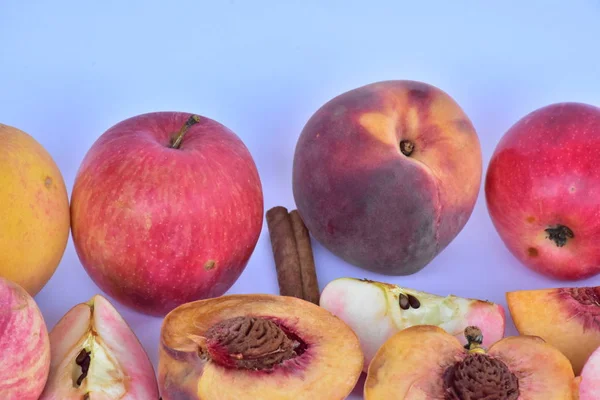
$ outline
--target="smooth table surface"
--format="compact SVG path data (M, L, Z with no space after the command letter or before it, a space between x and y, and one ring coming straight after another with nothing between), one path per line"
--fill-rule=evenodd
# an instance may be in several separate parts
M114 123L136 114L161 110L189 111L213 118L232 129L246 143L258 166L264 188L265 210L278 204L294 209L291 187L292 157L296 141L305 122L319 106L339 93L368 83L390 79L421 80L446 90L463 108L479 133L485 167L501 135L517 120L534 109L554 102L577 101L600 105L600 54L598 50L600 3L596 1L506 1L495 5L485 2L460 2L344 1L178 1L137 1L121 2L25 2L0 1L0 122L18 127L35 137L52 155L61 169L70 193L78 166L95 139ZM489 220L482 190L470 221L450 246L422 271L407 277L385 277L345 264L314 242L314 250L321 287L334 278L350 276L381 280L443 295L449 294L486 299L506 305L504 294L509 290L600 284L600 277L569 283L550 280L521 266L506 250ZM100 292L81 267L70 241L63 259L53 278L36 297L50 329L68 309ZM277 282L266 223L259 241L245 272L228 293L277 292ZM143 344L156 367L161 319L141 315L116 304ZM507 312L507 335L516 333ZM360 387L350 399L362 399Z

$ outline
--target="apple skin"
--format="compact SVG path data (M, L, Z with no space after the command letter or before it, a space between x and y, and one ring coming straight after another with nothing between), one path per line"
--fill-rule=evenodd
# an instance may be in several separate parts
M47 381L50 367L51 351L48 330L42 314L36 302L23 287L10 280L0 277L0 399L5 400L37 400L42 392Z
M545 276L560 280L577 280L590 277L600 272L600 248L598 244L600 225L598 200L600 193L600 108L580 103L558 103L546 106L529 113L517 122L503 135L492 156L486 176L485 192L488 211L494 226L509 251L525 266ZM565 241L551 239L546 229L555 229L558 225L569 228L573 237L564 236Z
M216 121L203 117L186 132L179 149L170 148L172 139L193 114L178 112L155 112L132 117L113 126L96 141L86 155L76 177L71 201L72 232L75 248L84 268L95 283L110 296L122 304L148 315L163 316L179 305L193 301L222 295L234 284L245 268L258 240L263 224L263 195L259 174L249 151L240 139L230 130Z
M471 121L456 102L442 90L422 82L397 80L377 82L348 91L332 99L315 112L303 129L295 150L293 169L293 192L298 210L314 238L330 251L351 264L386 275L409 275L421 270L449 244L463 228L472 213L481 186L482 160L479 139ZM400 150L402 141L410 141L415 147L408 156Z

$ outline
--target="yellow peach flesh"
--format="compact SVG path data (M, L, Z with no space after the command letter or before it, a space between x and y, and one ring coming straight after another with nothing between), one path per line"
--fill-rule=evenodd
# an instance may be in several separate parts
M571 362L575 374L579 375L587 359L600 345L600 329L596 326L586 326L584 319L587 308L593 309L597 307L588 307L577 310L580 305L575 301L566 297L561 298L558 294L561 289L540 289L538 290L526 290L510 292L506 294L509 311L516 327L520 334L538 336L561 351ZM594 315L590 315L590 319L594 320ZM600 316L600 307L597 312Z
M231 295L218 298L189 303L174 310L165 318L162 329L159 362L159 382L164 400L174 400L180 398L210 400L231 400L243 398L312 400L316 398L333 399L343 399L352 391L361 373L363 362L363 357L358 338L341 320L316 305L295 298L269 295ZM268 371L258 371L224 367L210 360L202 360L198 355L200 338L212 326L218 322L238 316L250 316L274 319L293 332L308 346L304 353Z
M445 400L443 377L448 367L465 358L468 354L457 339L438 327L422 325L408 328L395 334L380 348L370 365L364 389L364 400L376 400L390 398L405 400ZM519 400L573 400L574 375L568 359L556 349L537 337L520 336L502 339L490 347L488 356L497 359L506 365L511 373L515 375L519 382Z

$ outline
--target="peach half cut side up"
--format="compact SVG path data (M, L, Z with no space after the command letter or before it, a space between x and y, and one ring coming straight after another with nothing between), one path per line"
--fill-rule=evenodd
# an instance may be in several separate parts
M467 344L463 334L466 326L475 325L482 327L485 346L502 339L505 331L505 311L501 305L486 301L460 297L452 295L440 296L391 284L364 279L346 278L338 278L326 285L321 294L320 305L347 323L359 337L365 357L364 372L377 351L392 335L401 330L416 325L433 325L438 326L459 339L462 344Z
M423 400L427 399L446 400L482 399L499 400L573 400L574 374L568 359L555 348L537 337L527 336L515 336L502 339L487 349L481 345L482 337L480 328L468 326L464 331L469 344L462 346L458 339L437 326L421 325L408 328L395 334L380 348L369 367L364 389L364 400L396 399L401 400Z
M361 374L363 356L358 338L344 322L319 306L297 298L264 294L230 295L188 303L177 308L167 315L162 325L159 359L159 384L163 400L236 400L240 399L287 400L344 399L352 392Z
M516 328L520 334L538 336L557 348L571 361L575 374L579 376L586 361L590 356L600 345L600 287L565 287L559 288L513 291L506 294L508 307Z

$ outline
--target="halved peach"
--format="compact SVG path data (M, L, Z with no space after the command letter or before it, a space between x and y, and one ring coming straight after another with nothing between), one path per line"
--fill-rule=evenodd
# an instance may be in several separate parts
M89 302L78 304L67 312L50 332L51 356L50 376L40 400L157 400L159 396L157 383L153 367L145 351L132 330L111 303L101 295L96 295Z
M162 326L159 359L159 384L163 400L237 400L241 399L286 400L344 399L354 388L361 373L363 356L358 338L346 324L321 307L297 298L272 295L247 294L243 295L230 295L189 303L178 307L167 315Z
M586 287L574 288L561 288L515 291L506 293L506 298L510 313L517 329L520 334L539 336L563 352L572 363L575 374L579 375L585 362L596 348L600 347L600 287Z
M420 325L408 328L395 334L380 348L369 367L364 389L364 400L396 399L401 400L488 400L569 400L573 398L573 388L574 374L568 359L556 349L539 338L528 336L507 337L495 343L487 351L481 344L481 331L475 327L467 327L464 333L470 343L463 347L458 339L437 326Z
M440 296L392 284L363 279L347 278L338 278L327 284L321 293L320 305L347 323L359 337L365 357L364 372L377 351L389 337L401 330L414 325L437 325L456 337L465 345L463 332L466 327L472 325L481 326L485 340L484 345L488 345L499 340L504 336L505 326L505 311L501 305L486 301L455 296L454 295Z

